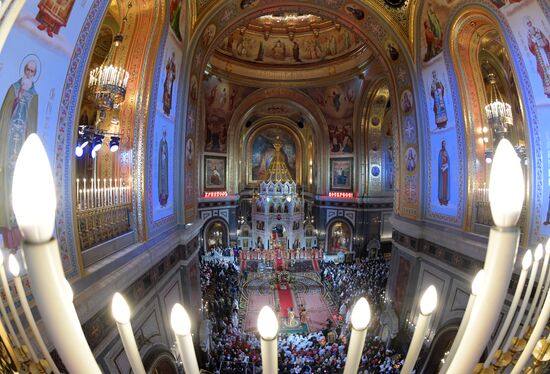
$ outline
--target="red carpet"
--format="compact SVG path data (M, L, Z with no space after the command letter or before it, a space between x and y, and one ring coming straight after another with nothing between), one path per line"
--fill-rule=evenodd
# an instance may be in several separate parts
M291 308L295 309L294 308L292 293L290 286L287 286L287 289L281 289L279 284L277 287L278 291L279 301L281 313L282 318L287 318L288 316L288 309Z
M319 272L320 270L317 259L312 259L313 267L316 272Z
M283 262L282 258L277 258L276 261L276 270L279 271L283 271Z

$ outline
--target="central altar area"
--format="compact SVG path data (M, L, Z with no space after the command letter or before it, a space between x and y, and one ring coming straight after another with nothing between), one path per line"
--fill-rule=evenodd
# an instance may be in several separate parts
M260 184L258 194L254 194L254 200L252 206L252 231L256 249L265 249L284 250L291 248L300 248L305 246L303 225L304 219L304 200L299 196L297 186L290 173L282 151L282 144L278 136L273 145L275 151L267 172L267 178Z
M276 313L279 320L280 332L285 333L304 333L321 330L326 326L327 320L332 317L331 310L335 310L335 306L331 298L327 295L321 283L318 271L318 264L316 259L299 259L289 265L288 270L278 271L272 267L270 262L262 260L247 260L246 265L247 279L243 282L239 313L243 330L249 332L256 331L257 317L261 308L265 305L270 305Z

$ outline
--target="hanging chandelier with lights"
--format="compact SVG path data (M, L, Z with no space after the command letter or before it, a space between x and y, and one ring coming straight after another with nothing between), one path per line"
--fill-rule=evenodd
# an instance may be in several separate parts
M490 97L490 102L485 107L486 116L490 127L498 138L503 138L508 131L508 128L513 125L513 119L511 105L504 101L496 83L496 78L494 73L490 73L488 76L489 83L491 84Z
M90 73L88 86L90 99L94 101L98 109L103 110L113 110L117 106L124 101L129 77L129 73L124 68L116 66L110 63L109 65L104 64L92 70Z
M112 44L106 59L101 65L90 71L88 86L88 97L96 104L96 108L100 111L101 119L105 118L105 111L117 110L119 105L124 101L129 78L129 74L127 70L122 67L115 64L115 59L117 48L122 43L123 39L122 31L127 21L127 15L132 6L131 2L128 2L126 14L122 19L121 31L114 36Z

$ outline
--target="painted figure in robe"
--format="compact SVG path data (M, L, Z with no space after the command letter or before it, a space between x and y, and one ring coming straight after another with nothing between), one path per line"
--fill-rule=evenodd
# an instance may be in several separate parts
M49 37L53 37L54 34L58 34L61 27L65 27L66 26L72 10L75 0L40 0L38 4L39 11L35 18L38 22L37 28L46 32Z
M446 141L442 140L441 144L441 148L439 152L438 163L438 199L441 206L447 206L449 202L450 198L450 185L449 181L450 171L450 167L449 156L446 150Z
M7 230L16 229L16 222L11 203L13 173L18 154L25 140L30 133L37 132L38 100L38 94L35 88L35 82L39 68L39 61L33 54L23 66L22 77L11 85L3 101L0 113L0 189L1 193L0 200L0 228ZM4 231L4 240L6 241L6 231ZM7 239L11 237L8 232ZM6 243L6 247L12 248Z
M167 205L169 193L168 162L168 143L166 137L167 136L166 129L164 129L162 138L159 144L159 152L158 175L158 190L159 202L162 208Z
M164 82L163 101L163 110L166 115L169 116L171 111L173 86L176 76L176 68L174 60L175 60L175 52L172 52L171 56L168 60L165 67L166 71L166 74Z
M438 129L442 129L446 127L448 120L448 118L444 99L445 89L443 83L438 79L436 70L431 73L433 78L430 93L433 100L433 109L435 118L435 122Z
M542 31L534 25L531 19L527 17L526 23L528 30L528 47L530 52L534 55L536 60L537 72L541 78L544 89L544 94L550 99L550 43L548 39Z

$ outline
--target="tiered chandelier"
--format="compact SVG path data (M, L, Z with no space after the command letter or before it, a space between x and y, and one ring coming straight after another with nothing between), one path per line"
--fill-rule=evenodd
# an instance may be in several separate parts
M122 43L123 39L122 31L127 21L127 14L132 7L132 3L128 1L128 7L125 15L122 19L121 32L115 35L113 39L113 43L105 60L102 65L90 70L88 86L88 97L95 103L97 108L101 113L101 118L105 118L105 111L118 110L118 106L124 101L129 77L129 72L122 67L115 64L116 49Z
M93 69L90 73L88 86L90 99L94 101L98 109L103 111L116 109L119 104L123 102L125 98L127 85L129 77L129 73L124 68L116 66L107 61L100 66Z
M513 119L511 105L505 102L504 101L496 83L496 78L494 73L490 73L488 76L489 83L491 84L490 97L490 102L485 107L486 114L489 126L491 127L498 138L503 138L508 131L508 128L513 125Z

